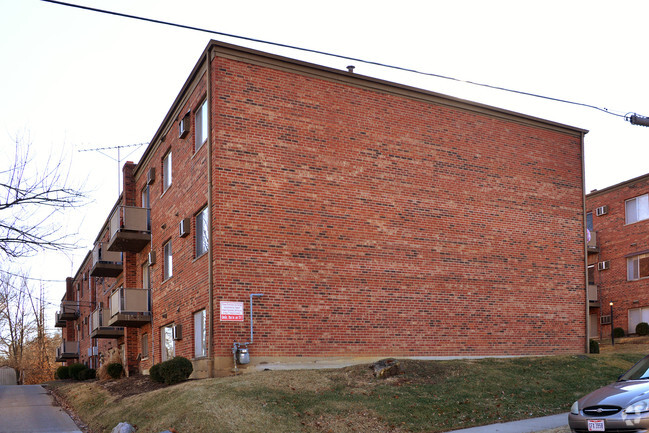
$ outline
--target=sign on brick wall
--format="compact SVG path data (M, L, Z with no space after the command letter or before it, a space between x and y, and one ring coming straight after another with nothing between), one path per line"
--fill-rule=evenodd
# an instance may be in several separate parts
M239 322L244 320L244 306L243 302L220 301L220 320L223 321L239 321Z

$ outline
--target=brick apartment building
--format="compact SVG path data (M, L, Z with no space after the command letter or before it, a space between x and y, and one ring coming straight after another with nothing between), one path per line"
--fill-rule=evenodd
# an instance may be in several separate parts
M590 233L590 240L588 244L588 283L590 311L590 336L594 338L610 336L613 327L623 328L627 334L634 334L637 323L649 321L649 251L649 238L647 230L649 226L649 174L647 174L600 190L596 190L586 195L587 227Z
M226 372L233 368L233 347L248 347L251 366L271 367L277 363L365 360L388 356L411 357L558 354L585 351L587 309L583 179L583 144L584 130L419 89L218 42L211 41L201 56L138 164L125 163L123 193L100 231L93 249L75 277L69 280L57 322L66 340L58 358L97 364L112 352L120 353L130 372L148 370L150 366L177 354L193 360L197 377Z

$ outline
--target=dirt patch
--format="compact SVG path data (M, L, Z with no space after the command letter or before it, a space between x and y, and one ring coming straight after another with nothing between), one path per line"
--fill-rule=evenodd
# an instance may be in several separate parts
M148 375L134 375L127 377L115 380L101 381L96 382L118 400L123 398L164 388L166 387L166 385L152 381Z

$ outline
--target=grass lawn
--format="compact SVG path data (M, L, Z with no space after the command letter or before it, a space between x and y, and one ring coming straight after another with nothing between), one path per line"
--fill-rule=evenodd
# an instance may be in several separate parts
M605 350L600 355L587 355L443 361L421 361L405 360L401 362L404 374L387 379L375 379L367 365L327 370L264 371L232 377L189 381L178 385L125 397L110 393L100 382L52 382L48 386L64 397L93 432L108 432L120 422L125 421L137 426L140 433L155 433L172 428L180 432L437 432L566 412L577 398L615 379L643 356L644 346L637 345L638 352Z

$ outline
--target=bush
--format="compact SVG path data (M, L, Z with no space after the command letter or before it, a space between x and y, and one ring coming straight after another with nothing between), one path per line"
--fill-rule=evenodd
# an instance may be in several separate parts
M170 385L178 383L188 379L193 371L192 363L186 358L179 356L155 365L150 368L149 373L152 380L158 382Z
M121 363L115 362L111 363L109 363L106 368L106 371L109 376L114 379L119 379L122 375L124 369Z
M597 354L600 353L600 350L598 341L591 339L589 343L589 353L593 354Z
M642 322L637 325L635 330L636 334L643 336L649 335L649 323L643 322Z
M58 379L62 380L69 379L70 377L69 367L67 366L62 366L58 367L55 373L55 378Z
M69 377L75 380L81 380L80 376L83 370L87 370L88 368L86 365L78 363L74 363L68 367L69 369Z
M149 370L149 374L151 379L152 380L159 383L164 383L164 379L161 374L160 369L161 363L153 365Z
M623 328L617 327L613 329L613 337L616 338L621 338L625 336L625 332Z
M86 380L95 379L96 377L96 370L94 369L86 368L79 373L79 380L85 381Z

